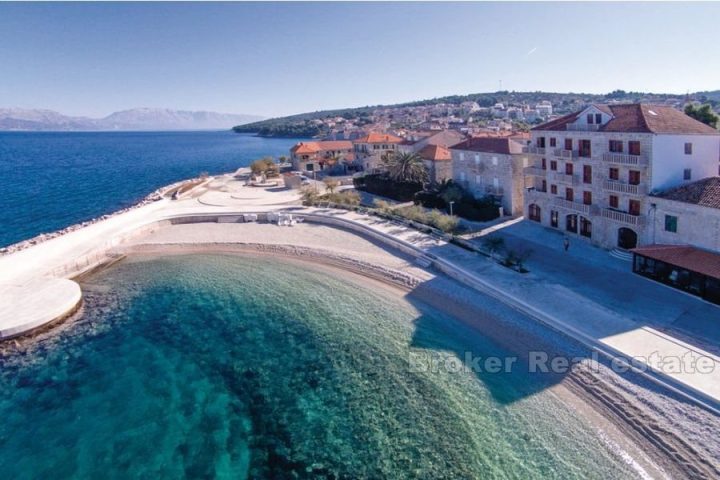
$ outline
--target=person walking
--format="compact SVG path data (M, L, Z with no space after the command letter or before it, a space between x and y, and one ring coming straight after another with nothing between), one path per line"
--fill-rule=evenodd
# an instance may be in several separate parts
M564 249L567 252L569 250L570 242L568 237L564 237L563 243Z

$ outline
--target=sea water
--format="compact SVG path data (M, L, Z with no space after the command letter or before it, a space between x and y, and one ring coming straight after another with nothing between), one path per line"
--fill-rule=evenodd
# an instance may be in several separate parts
M612 452L595 429L551 393L529 387L534 380L519 372L494 377L492 388L476 374L412 368L414 356L432 354L440 358L469 348L479 356L510 354L447 315L368 280L351 280L335 273L265 257L197 254L130 258L83 281L85 302L81 316L4 353L0 375L0 470L5 479L126 478L387 478L468 479L631 478L634 474L621 457ZM417 336L434 338L436 348ZM501 401L504 389L514 401Z

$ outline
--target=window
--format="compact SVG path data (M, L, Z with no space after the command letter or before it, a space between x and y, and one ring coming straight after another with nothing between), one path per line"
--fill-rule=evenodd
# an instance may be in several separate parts
M568 163L565 164L565 173L568 175L572 175L573 173L573 164L568 162Z
M498 158L495 156L493 156L492 159L492 164L495 166L499 165L498 164Z
M547 184L545 179L543 179L541 183L541 187L540 191L545 192L547 191Z
M602 115L600 114L595 114L595 123L599 125L602 123Z
M550 139L550 147L556 147L556 140L558 140L554 137L553 137L551 138Z
M460 160L463 161L465 160L465 156L464 152L460 152L459 157Z
M629 141L628 144L628 153L631 155L635 155L637 156L641 154L640 143L639 141Z
M629 179L628 183L632 185L639 185L640 183L640 171L632 170L629 171L628 179Z
M691 155L692 153L692 143L685 143L684 146L684 153L687 155Z
M551 160L550 165L550 170L555 171L557 170L557 161L553 160Z
M587 114L586 119L588 124L592 124L594 123L593 119L594 120L593 114Z
M610 140L609 143L609 151L615 153L622 153L623 151L623 142L618 140Z
M543 170L547 170L547 163L545 158L542 158L541 163L541 167Z
M629 200L628 207L628 214L636 216L640 215L640 202L637 200Z
M676 216L669 215L665 215L665 231L673 233L677 233L677 225L678 217Z
M619 197L616 195L610 195L609 198L609 204L610 208L618 209L619 207Z
M571 215L567 215L566 218L566 230L573 233L577 233L577 215L573 214Z
M566 138L564 143L565 145L565 150L570 151L572 150L572 139L570 138Z
M572 188L566 188L566 192L565 199L568 201L574 201L574 192Z
M552 212L551 210L551 226L557 228L558 226L558 212L553 210Z
M589 165L584 165L583 168L583 183L587 184L591 184L592 182L592 167Z
M686 180L691 180L692 175L691 170L690 168L685 168L683 174L683 179Z
M541 221L541 209L538 205L534 204L530 204L532 205L529 205L529 216L530 220L536 221L539 222Z
M475 154L474 157L475 164L477 167L480 163L480 158L479 154Z
M588 205L592 205L592 192L588 191L584 191L583 194L583 204Z
M615 167L611 167L609 170L609 172L608 176L610 180L615 180L615 181L619 180L619 169Z
M580 140L579 143L579 156L582 157L591 157L591 141L589 140Z
M545 137L538 137L536 141L536 143L537 147L541 148L545 148Z
M558 190L557 189L557 185L553 184L550 187L551 194L557 195Z

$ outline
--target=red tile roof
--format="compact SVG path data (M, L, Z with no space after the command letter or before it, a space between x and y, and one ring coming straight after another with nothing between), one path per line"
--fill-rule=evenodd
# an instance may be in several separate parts
M483 136L479 137L473 137L458 144L451 147L451 150L456 150L473 151L489 153L504 154L520 153L521 144L516 146L518 147L514 148L513 147L515 143L510 136L495 137L487 136Z
M632 249L632 252L646 257L665 262L684 269L699 273L715 278L720 278L720 254L699 249L695 247L687 245L654 245Z
M628 132L666 134L691 134L720 135L717 130L690 117L672 107L660 105L636 104L594 105L594 107L614 117L598 130L602 132ZM567 123L574 123L585 109L550 121L533 128L537 131L567 131Z
M451 161L452 157L449 149L443 146L437 145L427 145L418 152L418 155L425 160L438 161Z
M667 190L656 195L661 198L708 207L720 209L720 177L710 177L689 184Z
M355 143L367 143L371 144L376 143L402 143L403 139L399 137L389 134L372 132L364 137L355 140Z
M326 151L348 150L352 150L353 146L351 141L320 141L318 142L300 142L291 148L291 152L298 154L311 154Z

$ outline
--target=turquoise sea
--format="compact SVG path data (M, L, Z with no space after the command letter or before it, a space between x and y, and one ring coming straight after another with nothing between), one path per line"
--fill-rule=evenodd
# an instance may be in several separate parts
M266 257L193 255L132 257L83 281L86 301L80 317L34 339L23 340L18 347L7 347L0 360L0 473L7 479L169 478L484 479L516 478L529 479L632 478L635 474L587 422L549 392L533 388L533 378L520 372L493 377L492 393L486 381L471 374L413 369L415 357L431 355L440 359L467 349L480 356L509 354L492 342L429 306L328 271ZM443 340L429 348L418 336ZM504 403L502 391L515 401Z
M50 232L133 205L157 188L207 172L211 174L229 172L267 155L286 155L297 139L270 139L236 134L230 131L202 132L0 132L0 195L3 207L0 211L0 247L15 243L42 233Z

